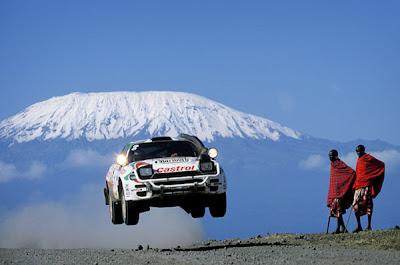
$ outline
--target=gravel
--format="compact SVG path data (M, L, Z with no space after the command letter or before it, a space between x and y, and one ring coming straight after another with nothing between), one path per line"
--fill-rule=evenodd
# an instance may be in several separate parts
M95 265L104 264L172 264L176 265L185 264L365 264L400 264L400 229L382 231L364 232L356 234L343 234L337 235L315 234L298 235L292 234L281 234L264 236L260 235L246 240L239 240L205 241L189 247L178 247L171 249L153 249L149 246L138 246L133 249L0 249L0 264L91 264Z

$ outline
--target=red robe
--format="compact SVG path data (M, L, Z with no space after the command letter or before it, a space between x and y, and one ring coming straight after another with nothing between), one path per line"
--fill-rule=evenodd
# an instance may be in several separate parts
M354 181L355 181L356 173L351 167L347 166L344 162L340 160L335 160L337 161L331 162L329 191L328 193L327 206L330 207L334 199L342 199L343 206L345 209L349 208L352 202L353 197L352 188Z
M374 199L377 196L381 190L384 179L385 166L384 162L380 161L369 154L365 154L357 160L356 171L356 180L353 187L354 189L358 189L364 187L371 186L371 194Z

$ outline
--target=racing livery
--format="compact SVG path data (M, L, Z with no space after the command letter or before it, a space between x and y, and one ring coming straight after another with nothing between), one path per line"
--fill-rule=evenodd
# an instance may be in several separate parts
M226 212L226 181L224 171L216 159L218 153L215 148L208 149L197 137L184 134L180 134L177 138L165 137L157 137L142 141L128 143L117 157L116 161L110 167L106 176L106 186L104 190L105 202L109 207L112 224L119 224L134 225L138 223L140 213L150 210L150 207L172 207L177 206L181 207L194 218L199 218L204 216L207 206L212 217L223 217Z

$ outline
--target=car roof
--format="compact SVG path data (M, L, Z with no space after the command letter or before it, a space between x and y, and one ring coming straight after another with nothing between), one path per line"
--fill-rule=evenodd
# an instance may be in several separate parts
M169 137L156 137L152 138L140 140L130 142L126 145L130 145L131 148L133 145L145 143L157 142L172 141L185 141L185 139L181 139Z
M133 145L135 145L145 143L157 142L174 141L185 141L190 142L196 146L199 150L203 150L206 149L203 143L195 136L190 135L186 134L179 134L177 138L167 136L163 136L153 137L148 139L135 141L128 143L128 144L124 146L129 148L127 149L131 149Z

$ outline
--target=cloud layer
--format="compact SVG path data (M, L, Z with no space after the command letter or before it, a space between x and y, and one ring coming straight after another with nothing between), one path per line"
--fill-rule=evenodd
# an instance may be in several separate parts
M70 151L65 159L64 164L64 166L69 167L84 167L93 166L95 163L99 166L106 166L111 164L113 160L112 159L112 155L104 155L90 149L75 149Z
M108 213L108 208L104 204L101 187L92 185L84 187L80 193L62 201L51 201L33 204L19 209L0 219L0 247L5 248L135 248L140 244L155 247L168 247L191 244L202 239L203 235L202 227L198 219L193 219L181 209L175 208L168 208L162 209L152 208L150 212L142 213L139 224L135 226L112 225Z
M25 179L32 180L39 179L43 177L47 170L47 166L43 163L39 161L32 161L29 165L27 169L19 169L13 164L0 161L0 183L3 183L18 179Z
M324 157L318 154L314 154L309 156L305 159L299 162L299 167L306 170L320 170L329 168L329 162L328 157ZM386 168L391 168L400 165L400 152L396 150L390 150L376 151L370 153L370 154L380 160L385 162ZM355 169L357 160L357 156L355 152L351 152L339 157L341 160L351 167Z
M312 170L325 168L327 166L326 157L325 159L322 155L316 154L312 154L314 155L311 155L305 159L300 161L299 164L300 168L302 168L306 170Z
M376 158L384 162L385 162L386 167L393 167L399 165L400 165L400 152L396 150L382 150L384 151L379 151L371 152L370 154ZM355 152L350 152L341 158L344 162L355 169L357 160L357 156Z
M34 160L26 164L29 167L19 168L14 164L5 162L0 160L0 183L10 182L11 181L20 179L33 180L41 179L45 175L48 170L48 168L43 162ZM95 165L99 167L106 167L111 164L113 159L112 155L108 154L104 155L90 149L74 149L69 152L65 158L64 161L57 165L58 167L65 168L77 168L92 167Z

